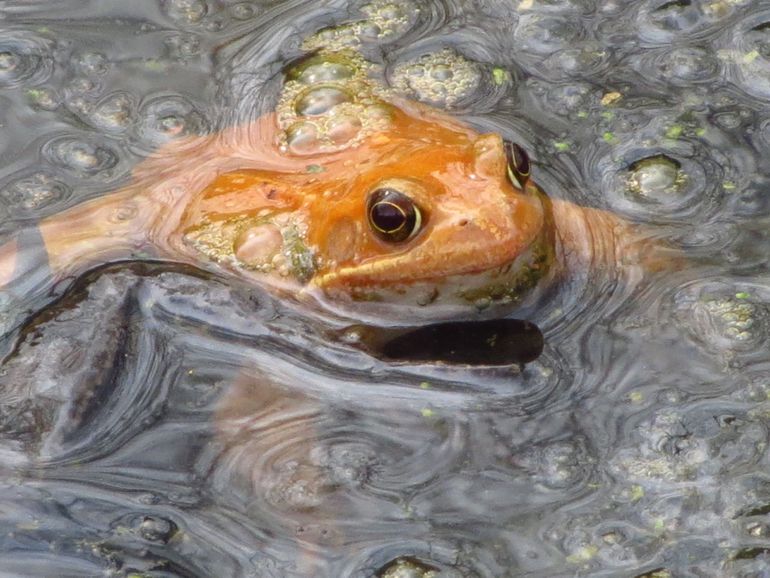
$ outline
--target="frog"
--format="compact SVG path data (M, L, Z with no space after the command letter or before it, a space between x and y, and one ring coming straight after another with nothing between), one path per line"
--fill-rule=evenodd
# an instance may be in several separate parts
M123 188L41 220L37 233L52 279L74 278L91 268L114 261L146 258L181 262L258 285L284 297L350 316L393 316L442 319L499 312L534 302L553 281L593 267L637 266L650 255L630 225L610 213L549 197L531 177L533 163L524 147L497 134L480 132L443 110L398 95L374 80L373 65L351 46L316 47L284 69L284 82L275 109L251 122L211 134L181 138L162 147L134 169L132 182ZM0 248L0 286L11 287L28 269L18 237Z

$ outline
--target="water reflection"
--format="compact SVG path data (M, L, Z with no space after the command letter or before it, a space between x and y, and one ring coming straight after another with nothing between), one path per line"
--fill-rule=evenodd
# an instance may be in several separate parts
M576 269L520 318L409 329L348 327L350 321L314 316L250 287L210 277L184 265L118 264L36 297L24 289L13 311L20 330L4 339L0 392L0 573L14 576L142 575L147 576L466 576L761 576L769 571L767 419L769 396L766 201L768 137L767 6L751 2L439 2L377 2L378 19L392 10L400 23L383 42L364 46L392 88L454 111L482 128L521 142L532 154L535 176L553 196L620 212L651 237L686 246L689 260L679 270L627 280ZM115 187L139 161L169 142L252 119L275 106L284 64L300 55L300 43L315 31L362 18L361 2L175 0L151 3L5 2L0 7L0 197L3 234Z

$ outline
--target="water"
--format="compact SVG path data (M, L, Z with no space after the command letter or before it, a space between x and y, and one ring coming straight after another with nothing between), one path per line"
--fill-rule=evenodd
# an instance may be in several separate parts
M552 196L613 211L687 251L682 268L620 285L580 270L529 317L545 335L544 354L524 367L444 366L427 362L403 363L371 356L356 345L366 331L297 311L257 289L174 264L124 263L93 271L51 297L32 295L23 303L25 324L4 339L0 397L0 576L460 576L757 577L770 575L768 415L770 400L767 239L770 132L770 2L742 0L689 1L421 0L391 38L366 47L393 87L525 145L534 161L534 177ZM167 141L248 121L276 105L284 65L298 56L300 43L320 28L362 18L356 2L174 0L136 3L79 0L0 2L0 231L3 235L127 183L133 166Z

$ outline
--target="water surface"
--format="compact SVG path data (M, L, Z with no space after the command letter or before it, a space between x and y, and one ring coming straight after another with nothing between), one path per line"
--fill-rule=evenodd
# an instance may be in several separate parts
M336 322L302 314L256 289L171 264L121 263L96 270L50 295L32 295L22 305L4 301L4 327L19 327L4 337L0 401L0 570L2 576L364 577L368 576L557 577L757 577L770 575L769 376L768 197L770 138L770 1L412 0L406 25L391 39L365 47L393 88L525 145L534 160L534 177L552 196L613 211L688 252L686 267L624 284L601 283L582 270L528 317L544 334L544 353L526 366L445 366L428 362L401 363L370 355ZM285 64L300 55L300 43L318 29L360 19L364 2L167 0L163 1L28 0L0 2L0 232L4 239L31 223L127 183L133 166L167 141L251 120L275 105ZM422 82L426 70L442 83Z

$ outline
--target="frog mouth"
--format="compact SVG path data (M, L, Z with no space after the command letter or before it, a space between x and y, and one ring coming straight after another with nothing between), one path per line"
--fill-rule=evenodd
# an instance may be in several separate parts
M523 250L506 249L502 242L497 255L482 265L474 262L474 257L479 255L478 248L456 249L460 257L454 260L466 262L465 268L448 273L410 279L382 280L397 271L402 266L397 258L391 258L356 266L343 268L317 276L309 283L308 290L316 289L333 298L341 297L358 302L370 302L425 305L439 303L471 305L479 309L495 304L508 304L515 305L521 303L551 270L555 257L555 233L552 206L546 195L538 190L543 209L543 220L537 232Z

